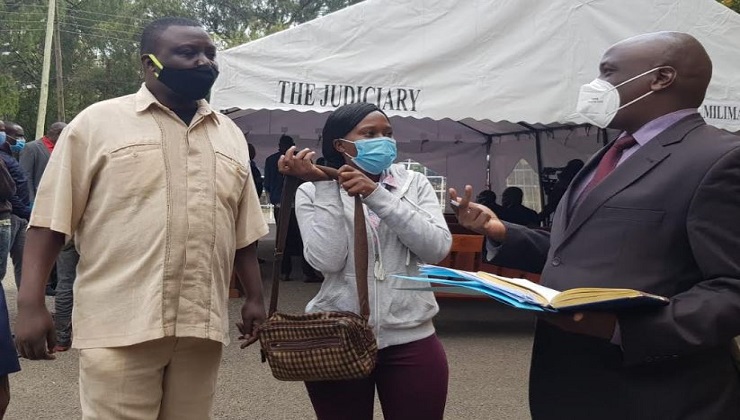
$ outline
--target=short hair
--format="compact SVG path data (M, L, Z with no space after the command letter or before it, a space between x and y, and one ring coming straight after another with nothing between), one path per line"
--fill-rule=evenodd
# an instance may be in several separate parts
M477 200L478 202L485 201L495 203L497 199L497 196L495 192L489 189L485 190L481 190L477 196Z
M343 155L334 148L334 141L338 139L342 138L352 131L368 114L377 111L381 112L387 119L387 115L378 107L374 103L358 102L341 106L334 111L327 119L322 132L322 153L326 160L327 166L338 168L345 164Z
M521 188L512 186L505 189L502 194L502 197L512 200L518 204L521 204L523 200L523 191Z
M290 136L286 135L282 135L279 140L279 146L282 147L286 147L288 148L294 145L295 145L294 139Z
M163 17L153 21L146 25L142 32L140 43L140 54L144 55L154 52L158 40L162 33L170 27L172 26L203 27L200 23L192 19L180 17Z
M64 122L59 121L51 124L48 129L46 133L47 137L57 137L59 136L61 132L67 124Z

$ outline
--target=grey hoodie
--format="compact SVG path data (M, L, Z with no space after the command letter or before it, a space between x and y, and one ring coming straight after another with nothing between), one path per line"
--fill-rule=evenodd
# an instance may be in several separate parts
M434 333L432 318L439 311L433 292L396 290L403 287L418 288L425 285L396 278L393 274L418 275L418 263L436 264L449 253L452 239L431 184L423 175L406 170L402 165L393 164L389 170L398 187L387 189L381 186L364 199L366 219L370 210L381 220L376 229L366 220L369 248L368 262L369 272L368 284L371 316L370 321L374 328L379 348L412 342L428 337ZM324 274L325 279L319 292L307 305L306 312L335 311L359 312L354 265L353 221L354 201L334 180L301 184L296 195L296 213L304 245L304 255L309 263Z

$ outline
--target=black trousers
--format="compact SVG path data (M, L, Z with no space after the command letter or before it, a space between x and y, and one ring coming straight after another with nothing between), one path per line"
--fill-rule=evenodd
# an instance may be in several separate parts
M308 278L313 278L317 277L316 271L305 259L303 255L303 247L302 240L294 208L291 208L290 222L289 222L284 253L281 266L281 275L285 277L290 277L292 270L292 257L296 256L300 257L302 273ZM276 206L273 209L275 220L278 221L281 208Z

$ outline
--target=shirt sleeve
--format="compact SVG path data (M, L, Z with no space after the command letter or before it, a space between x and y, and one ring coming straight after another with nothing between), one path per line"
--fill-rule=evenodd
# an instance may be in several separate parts
M485 241L486 253L486 260L488 261L492 260L496 257L499 252L501 248L501 243L495 241L487 237Z
M31 226L48 228L54 231L62 233L69 237L73 235L84 213L94 177L94 171L100 161L97 153L91 146L87 130L79 123L74 126L70 125L61 135L51 156L36 194L35 203L29 224Z

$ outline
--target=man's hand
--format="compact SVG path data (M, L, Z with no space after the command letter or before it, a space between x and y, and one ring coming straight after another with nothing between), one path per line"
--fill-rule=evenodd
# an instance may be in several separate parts
M594 312L579 312L572 314L552 314L538 315L541 319L566 331L573 333L591 336L611 341L616 327L617 319L616 315L612 313Z
M451 205L460 224L466 228L486 236L491 239L498 242L504 242L506 232L506 228L494 212L487 207L471 201L472 195L472 187L466 184L463 198L459 197L457 191L453 188L449 188L449 194L452 201L457 203L457 205Z
M15 330L15 342L17 350L20 356L32 360L51 360L56 358L53 354L53 349L56 345L56 333L51 315L44 304L38 305L25 305L19 304Z
M348 165L343 165L339 170L339 181L341 185L347 192L349 196L353 197L359 194L363 198L367 197L373 193L378 186L378 184L370 179L362 172L358 169Z
M253 301L248 299L244 303L241 309L242 322L237 322L237 327L241 334L237 339L245 341L240 346L241 350L249 346L258 340L259 326L266 320L266 314L264 304L261 300L257 301Z
M278 169L281 174L294 176L308 182L330 180L330 177L314 165L312 160L316 153L307 148L296 153L297 147L293 146L288 149L284 155L279 157L278 164Z

